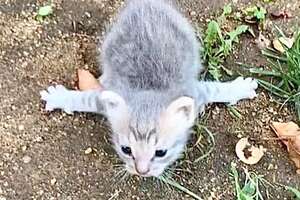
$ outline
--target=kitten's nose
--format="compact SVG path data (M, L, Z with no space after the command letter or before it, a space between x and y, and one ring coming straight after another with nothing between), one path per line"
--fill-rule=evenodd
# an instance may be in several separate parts
M149 173L150 169L148 165L141 163L136 163L135 166L136 172L140 175L147 175L145 174Z
M136 168L137 173L140 175L144 175L149 174L147 173L151 170L149 168L145 169L142 169Z

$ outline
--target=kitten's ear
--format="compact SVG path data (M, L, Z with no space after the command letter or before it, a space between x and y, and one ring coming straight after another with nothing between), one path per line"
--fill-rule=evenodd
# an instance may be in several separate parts
M196 116L195 109L195 103L194 99L189 97L183 96L184 97L180 97L172 102L171 103L168 107L166 111L167 115L172 118L180 119L186 122L187 123L191 124L193 123Z
M172 102L170 104L167 108L162 114L160 121L160 124L161 132L166 134L170 133L172 134L176 134L176 132L180 133L186 129L186 128L190 128L193 124L196 117L195 106L195 101L194 99L189 97L183 96L184 97L180 97Z
M127 116L128 111L127 106L124 100L121 96L116 93L112 91L103 91L101 94L101 98L104 108L105 106L105 111L107 116L110 120L111 122L113 121L117 121L122 117Z

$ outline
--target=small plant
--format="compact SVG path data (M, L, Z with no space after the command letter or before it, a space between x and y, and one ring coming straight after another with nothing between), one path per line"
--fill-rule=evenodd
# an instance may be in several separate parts
M216 20L210 21L208 25L205 33L205 37L203 42L204 44L204 50L203 55L208 64L208 71L212 78L216 80L220 79L222 75L221 71L225 71L228 75L232 75L231 71L223 66L225 59L229 56L233 49L233 44L238 42L241 34L246 32L249 28L248 26L244 25L237 26L233 31L223 33L221 27L224 22L226 18L232 11L231 4L224 6L222 15Z
M236 194L236 199L239 200L264 200L263 196L262 195L260 186L267 184L271 185L270 183L266 181L263 177L252 172L248 172L247 170L244 170L245 176L246 176L245 181L243 185L240 184L239 179L239 175L237 170L235 166L232 162L231 167L231 172L234 179Z
M36 18L36 20L40 21L40 22L44 20L44 18L52 14L53 13L53 9L52 5L45 5L47 6L43 6L39 8Z
M259 22L259 23L263 23L265 21L267 12L265 8L258 6L252 6L248 7L243 11L246 17L246 21L251 22L253 21L251 20L255 20Z
M215 141L213 133L205 126L198 123L195 127L195 132L197 139L197 140L194 145L194 147L198 149L201 153L202 155L194 160L193 162L196 163L206 158L211 154L214 149L215 145ZM208 138L206 142L205 140L205 144L202 144L202 143L204 139L203 133L207 134ZM206 149L206 150L207 151L203 151L203 149ZM206 148L205 147L207 145L209 146Z
M283 44L281 45L285 46L285 51L281 54L272 49L267 49L262 51L262 54L268 58L268 62L271 68L270 70L250 69L250 72L270 77L272 78L267 81L263 80L259 80L260 85L269 91L273 94L285 99L285 103L290 102L294 103L298 116L299 121L300 119L300 32L297 32L295 38L295 40L291 48L289 48ZM285 37L283 33L279 30L284 38Z

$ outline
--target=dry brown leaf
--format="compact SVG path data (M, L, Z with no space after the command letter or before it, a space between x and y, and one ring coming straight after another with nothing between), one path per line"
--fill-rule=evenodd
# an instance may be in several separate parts
M86 90L97 89L101 89L101 84L100 86L99 82L89 71L81 69L78 69L78 84L79 90Z
M280 39L274 39L273 41L273 45L274 49L280 52L280 53L284 53L285 51L284 47L283 46L279 40Z
M285 51L284 45L285 46L288 48L291 48L293 46L294 40L293 38L280 37L273 40L273 47L278 51L281 53L284 53Z
M280 18L285 18L283 19L288 18L292 18L292 14L289 12L285 10L283 11L275 11L271 13L271 16L277 19Z
M300 173L300 131L299 127L296 123L292 122L284 123L277 122L273 122L271 125L271 126L278 137L282 139L282 141L287 147L288 152L291 159L295 164L297 168L297 173Z
M280 42L286 46L288 48L292 48L292 47L294 43L294 38L280 37L278 38Z
M263 147L263 146L256 147L250 144L248 140L248 138L241 138L236 145L236 149L235 147L236 153L237 155L240 160L245 163L251 165L255 164L259 162L263 156L265 151L266 151ZM248 154L250 155L247 155Z

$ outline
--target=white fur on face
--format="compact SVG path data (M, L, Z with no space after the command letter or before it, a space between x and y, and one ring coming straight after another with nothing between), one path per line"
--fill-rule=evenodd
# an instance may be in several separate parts
M189 129L192 125L194 120L194 101L188 97L181 97L171 103L169 107L164 111L162 112L157 124L143 124L139 123L138 126L133 126L127 122L134 120L122 119L128 124L120 123L112 123L112 125L118 124L119 127L113 127L113 130L119 130L123 132L114 133L114 141L116 150L121 159L124 161L126 168L130 173L148 177L149 176L158 176L162 174L166 168L178 158L184 147L189 135ZM154 156L157 150L168 151L163 157ZM122 151L122 146L131 148L131 153L129 156Z

